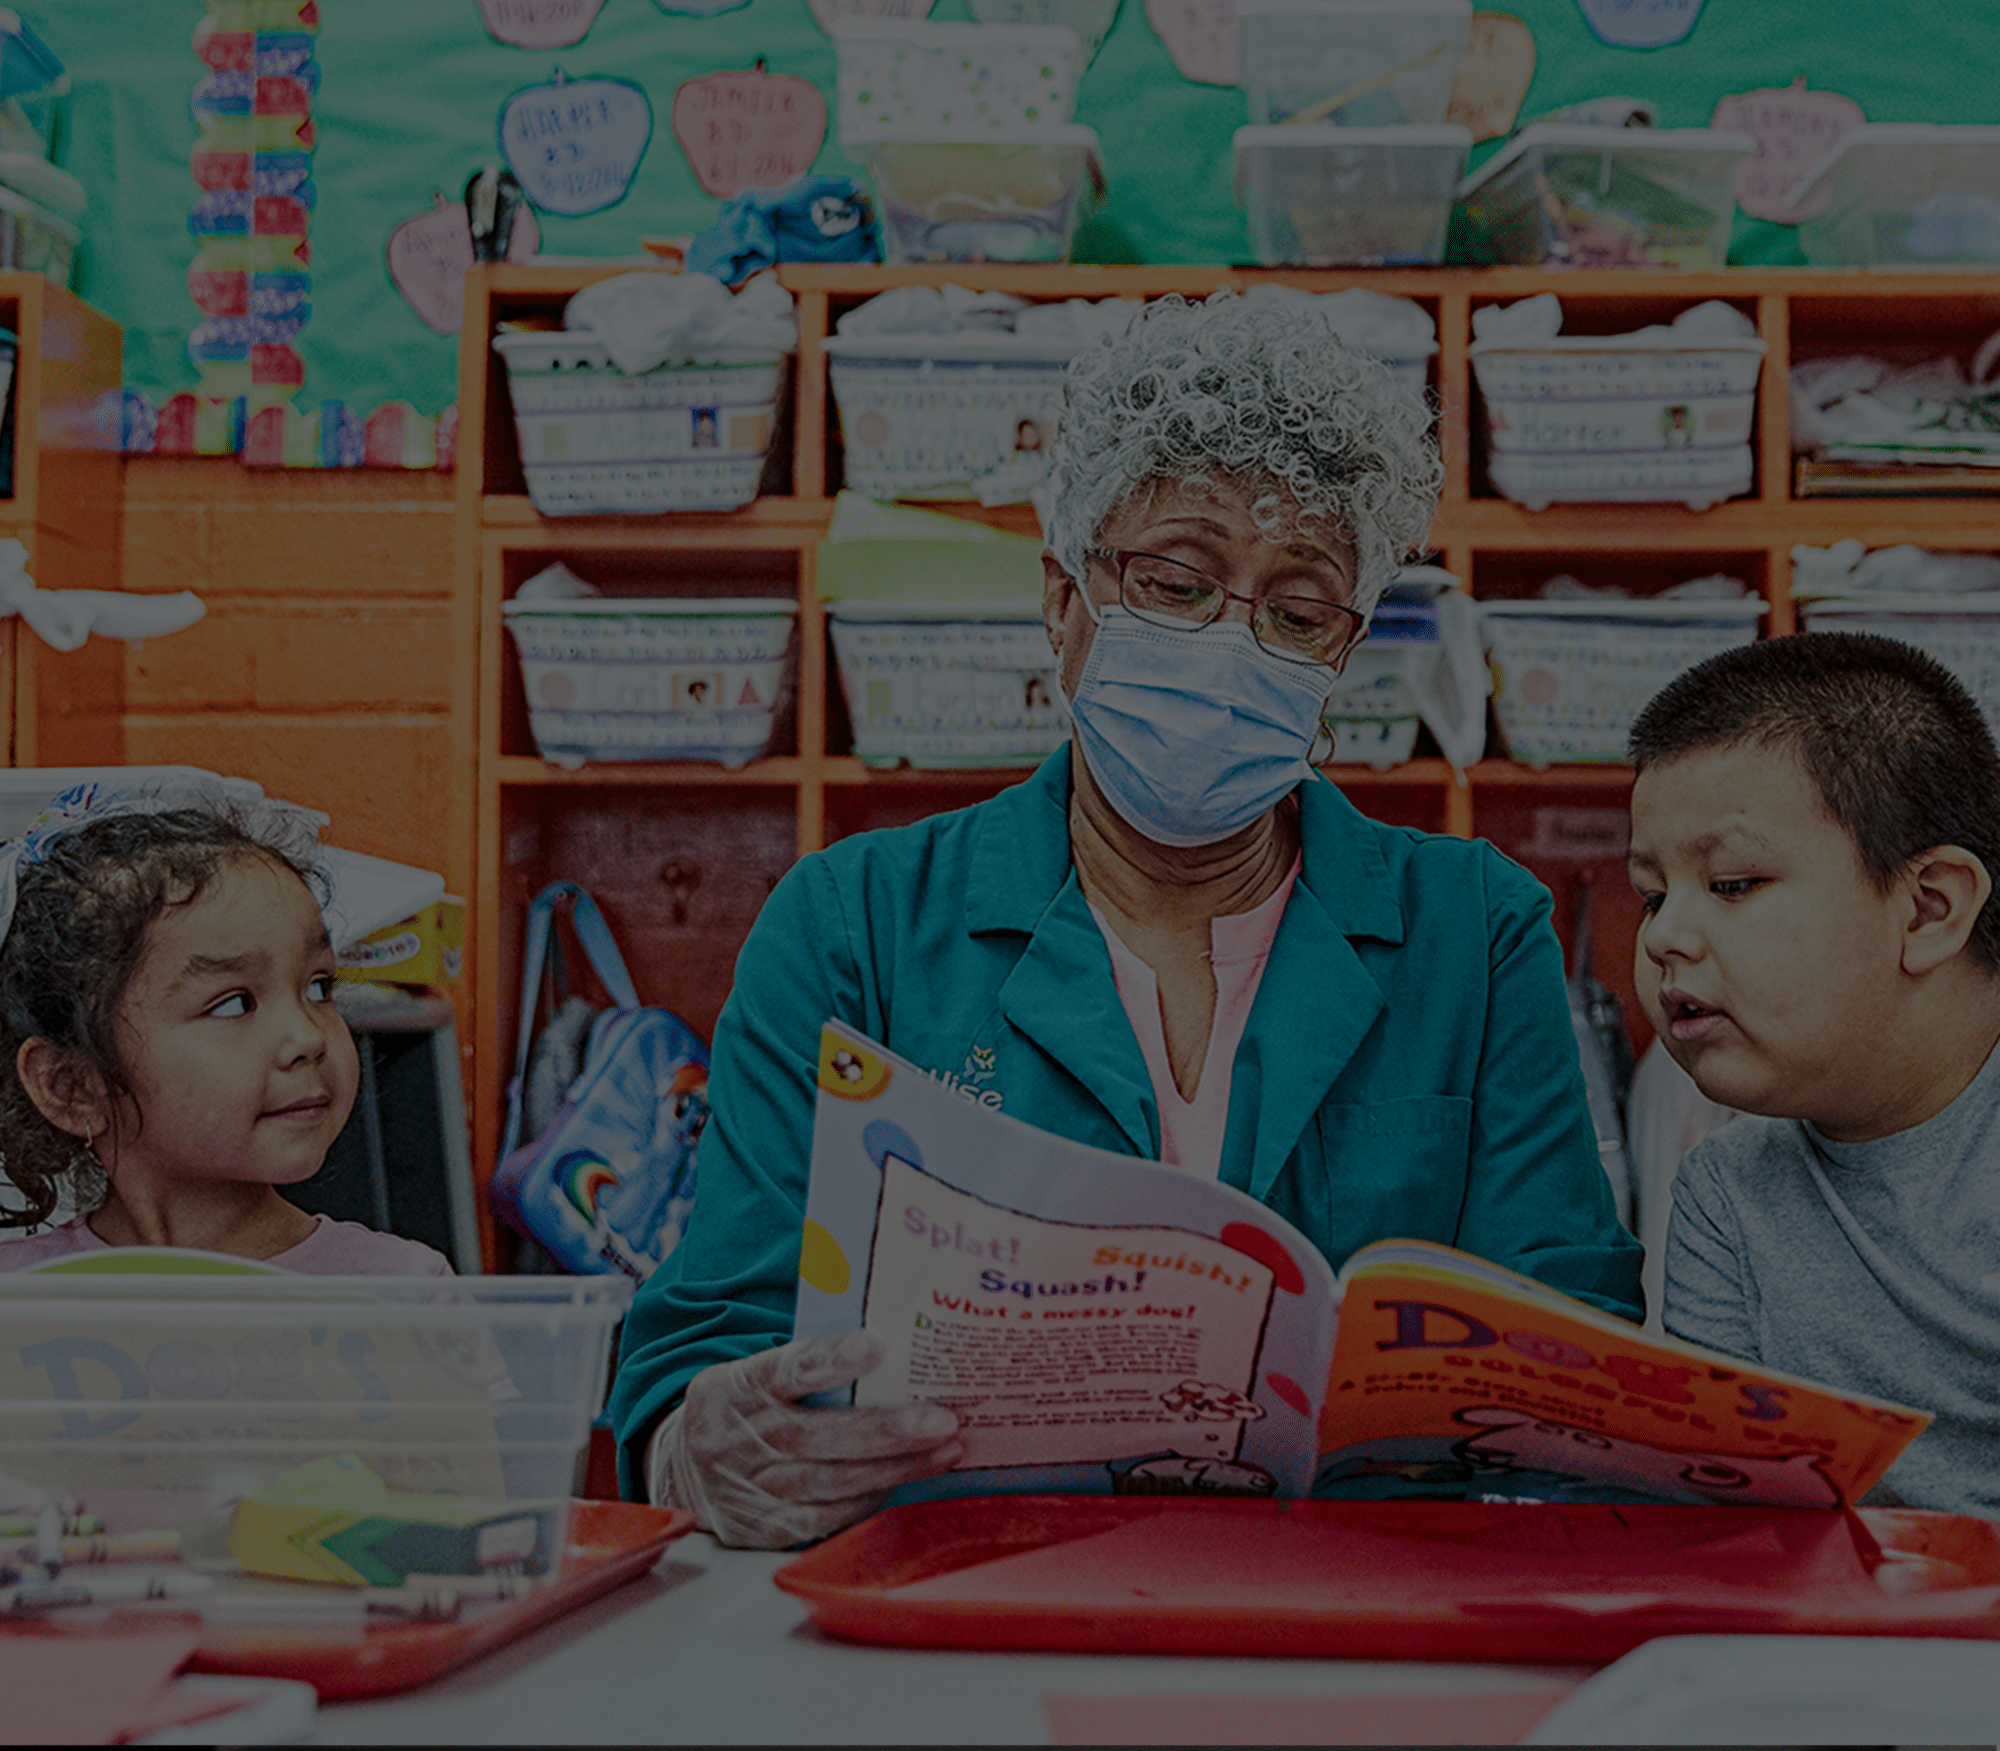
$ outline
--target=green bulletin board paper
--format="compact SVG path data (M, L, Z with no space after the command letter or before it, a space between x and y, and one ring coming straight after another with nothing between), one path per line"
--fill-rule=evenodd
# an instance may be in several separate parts
M709 17L667 12L649 0L606 0L581 42L552 50L521 50L489 37L475 0L321 0L310 320L296 343L308 369L300 406L337 398L364 412L391 398L433 415L455 397L456 337L435 335L394 290L383 261L388 234L443 193L454 202L480 165L498 156L498 113L505 98L562 67L573 78L602 74L641 84L652 104L653 135L625 199L603 212L539 217L548 255L631 256L641 235L690 233L714 224L722 202L702 192L671 130L672 95L682 79L755 65L814 80L835 109L833 46L803 0L761 0ZM1722 96L1806 77L1813 88L1850 95L1873 121L2000 122L2000 5L1918 0L1892 9L1851 0L1708 0L1687 39L1655 50L1615 49L1596 38L1575 0L1502 0L1536 37L1536 70L1521 116L1613 94L1652 100L1665 127L1704 126ZM19 10L73 74L65 164L90 191L75 288L126 327L127 381L158 401L197 383L183 346L198 313L184 287L194 247L185 218L197 192L186 162L196 134L187 100L203 69L190 44L204 9L190 0L48 0ZM1126 0L1079 88L1077 119L1099 131L1110 201L1078 240L1077 259L1207 263L1247 261L1250 247L1232 189L1231 135L1249 118L1242 92L1183 78L1148 20L1144 0ZM1792 228L1738 218L1732 260L1773 266L1802 260ZM813 168L823 174L856 174L831 125ZM934 20L969 18L964 0L937 0Z

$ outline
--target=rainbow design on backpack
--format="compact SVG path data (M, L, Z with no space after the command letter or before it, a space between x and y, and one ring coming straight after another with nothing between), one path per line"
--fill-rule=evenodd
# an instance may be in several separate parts
M565 1156L557 1166L554 1178L559 1189L586 1221L596 1222L600 1195L619 1183L619 1177L601 1156L593 1152L579 1151Z

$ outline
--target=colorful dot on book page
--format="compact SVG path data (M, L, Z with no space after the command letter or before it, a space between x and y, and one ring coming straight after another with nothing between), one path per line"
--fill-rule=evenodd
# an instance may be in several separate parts
M1218 1237L1224 1245L1247 1255L1272 1270L1277 1289L1294 1294L1302 1293L1305 1286L1302 1273L1289 1251L1277 1238L1261 1227L1247 1222L1233 1222L1224 1226Z
M826 1294L836 1297L846 1292L852 1280L851 1268L845 1253L833 1235L820 1224L809 1219L803 1225L799 1273L801 1281Z
M892 1155L918 1170L923 1170L924 1158L916 1143L902 1127L890 1121L878 1119L864 1127L862 1145L878 1171L883 1168L886 1158Z
M1269 1371L1265 1376L1265 1382L1275 1396L1302 1416L1310 1414L1310 1402L1308 1396L1298 1383L1286 1375L1275 1371Z

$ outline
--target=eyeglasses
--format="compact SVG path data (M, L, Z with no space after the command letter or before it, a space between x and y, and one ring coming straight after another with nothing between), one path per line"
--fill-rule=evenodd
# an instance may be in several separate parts
M1366 631L1365 617L1355 608L1322 598L1290 595L1252 598L1231 590L1219 581L1181 562L1142 552L1096 548L1089 552L1110 562L1117 579L1122 605L1139 620L1177 630L1194 630L1217 621L1231 600L1248 604L1253 638L1268 653L1286 660L1338 666Z

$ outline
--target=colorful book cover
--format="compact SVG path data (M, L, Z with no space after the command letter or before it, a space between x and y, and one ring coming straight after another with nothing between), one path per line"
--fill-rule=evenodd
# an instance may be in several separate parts
M966 1451L954 1472L904 1491L907 1497L1004 1491L1833 1504L1857 1499L1931 1420L1924 1412L1822 1387L1649 1332L1506 1270L1432 1242L1389 1240L1359 1250L1338 1277L1307 1238L1245 1193L1167 1167L1064 1140L980 1103L976 1088L934 1077L842 1023L824 1027L795 1330L803 1337L867 1327L885 1343L882 1365L834 1398L869 1405L934 1399L958 1413Z

